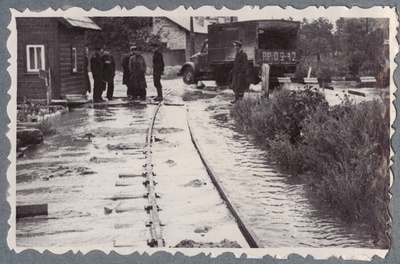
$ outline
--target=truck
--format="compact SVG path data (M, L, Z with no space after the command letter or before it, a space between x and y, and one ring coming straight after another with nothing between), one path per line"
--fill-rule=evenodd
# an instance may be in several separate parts
M230 84L232 76L232 70L236 53L233 44L234 40L239 40L243 43L242 48L247 53L248 61L248 69L246 73L247 85L260 83L261 77L261 73L262 65L266 63L270 66L269 77L292 77L296 71L296 67L299 61L299 53L297 49L297 45L298 31L300 27L300 22L296 21L282 20L254 20L250 21L245 21L221 24L212 24L208 26L208 39L204 41L201 51L190 57L190 61L185 63L180 70L179 75L183 77L184 84L193 84L203 80L215 80L217 85Z

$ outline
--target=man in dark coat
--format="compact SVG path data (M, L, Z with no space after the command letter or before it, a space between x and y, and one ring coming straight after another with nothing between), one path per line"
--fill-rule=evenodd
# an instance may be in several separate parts
M88 72L89 62L88 55L89 57L89 50L86 46L85 48L84 66L84 76L86 87L87 92L90 93L91 93L91 85Z
M95 103L104 101L102 98L102 93L105 87L103 79L103 66L102 53L102 49L98 47L95 48L95 53L92 57L90 61L91 70L94 82L93 93L93 100Z
M162 101L163 100L162 87L160 80L161 80L161 75L163 74L164 70L164 62L162 53L159 50L159 46L156 44L152 44L153 52L153 83L157 90L157 96L154 100L158 101Z
M106 48L102 57L103 63L103 79L105 83L106 85L107 83L107 96L108 100L113 100L114 84L115 71L116 71L115 67L115 63L114 59L109 50L109 49Z
M134 52L135 46L131 46L133 47L130 47L130 51L126 54L124 56L121 63L123 70L123 85L124 83L127 87L127 95L130 99L133 95L132 86L130 80L129 60L131 56L132 56Z
M242 46L242 42L240 41L234 41L233 45L234 45L236 50L236 54L233 68L232 73L232 88L235 94L235 100L230 103L234 103L243 98L245 89L246 87L246 74L248 62L247 59L247 54L243 51Z
M134 97L139 96L141 100L145 100L146 98L146 90L147 86L145 76L146 70L147 68L145 60L143 56L139 53L139 49L137 48L136 47L134 55L131 56L129 60L129 64L131 83L132 83L133 93Z

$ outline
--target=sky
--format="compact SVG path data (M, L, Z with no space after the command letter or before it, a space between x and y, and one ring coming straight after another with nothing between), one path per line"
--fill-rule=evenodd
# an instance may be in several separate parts
M322 7L308 7L304 9L298 9L290 7L282 8L278 6L267 6L263 8L247 6L237 10L232 10L224 7L219 10L211 6L204 6L197 9L187 8L181 6L174 10L164 10L158 7L154 11L142 6L138 6L130 10L117 6L109 10L105 11L94 9L86 11L81 8L75 7L66 10L58 9L59 10L48 9L42 12L37 12L26 10L22 13L12 9L12 14L20 16L41 16L45 15L52 16L116 16L183 16L187 17L192 16L237 16L239 21L259 19L286 19L291 17L295 20L300 21L306 18L310 20L322 17L329 19L333 23L340 17L386 17L396 18L396 12L394 8L377 6L369 8L352 7L352 8L334 6L326 8Z
M329 20L334 24L339 17L378 17L382 18L385 17L389 18L389 16L394 12L390 8L386 7L385 8L375 7L371 9L366 9L354 7L351 9L344 7L331 7L327 8L321 7L318 8L314 7L310 7L306 9L297 9L289 7L285 9L278 7L269 7L262 10L258 9L251 10L250 12L241 12L238 16L238 20L241 21L259 19L287 19L291 17L296 21L302 21L304 17L310 21L319 17L323 17Z

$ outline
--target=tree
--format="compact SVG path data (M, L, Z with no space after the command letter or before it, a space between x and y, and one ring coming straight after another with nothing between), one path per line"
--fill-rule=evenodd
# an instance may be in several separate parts
M333 27L332 23L328 20L322 17L315 20L315 19L310 23L307 19L303 19L299 33L299 47L301 50L303 55L315 55L318 62L321 60L321 55L327 55L331 53L332 49L333 38L334 38L332 31Z
M90 48L94 48L97 46L106 46L112 49L119 50L127 50L130 46L134 44L143 50L147 51L151 50L149 44L154 43L158 44L162 47L163 46L160 40L159 36L152 34L152 23L153 21L151 17L93 17L91 19L103 30L99 31L88 31L85 36L86 45Z
M342 54L344 58L346 58L349 65L350 74L354 76L361 75L375 75L382 71L384 67L379 65L385 65L384 45L383 45L385 38L388 38L389 30L388 19L364 18L341 18L336 21L336 27L337 29L335 33L337 54Z

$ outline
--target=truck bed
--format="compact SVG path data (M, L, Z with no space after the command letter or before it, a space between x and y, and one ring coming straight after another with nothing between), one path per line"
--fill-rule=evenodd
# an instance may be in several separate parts
M232 41L239 40L243 42L243 49L247 54L249 61L253 61L255 65L260 66L265 59L271 58L271 63L293 63L295 59L293 56L293 51L296 47L296 39L297 33L300 23L295 21L273 20L254 20L223 24L213 24L208 26L208 51L211 64L224 64L233 62L236 54ZM263 54L262 51L266 51L273 52ZM278 59L274 62L274 54Z

